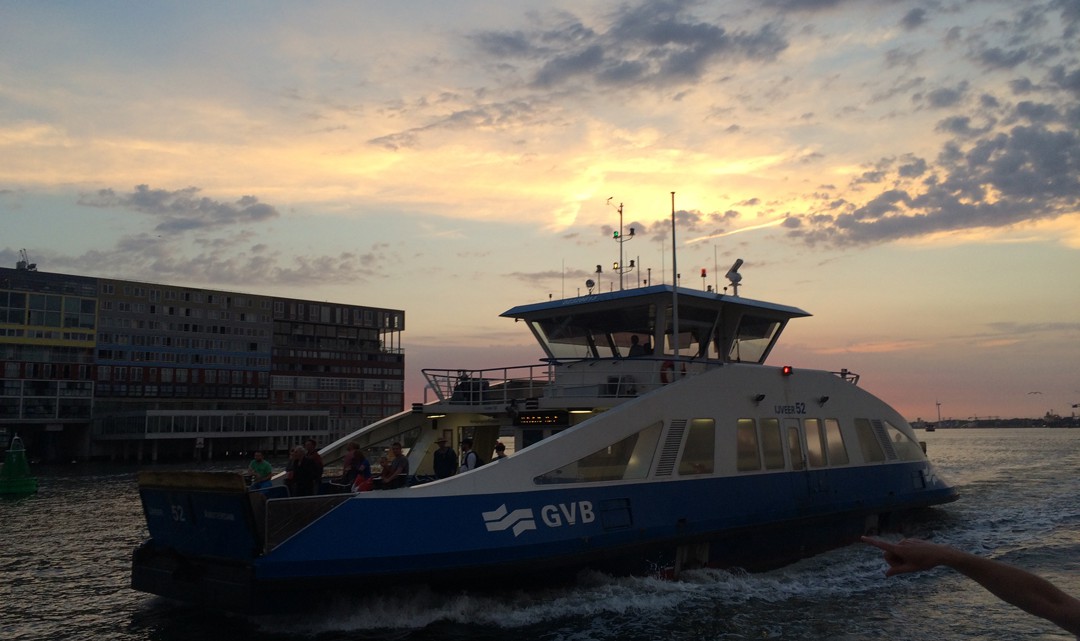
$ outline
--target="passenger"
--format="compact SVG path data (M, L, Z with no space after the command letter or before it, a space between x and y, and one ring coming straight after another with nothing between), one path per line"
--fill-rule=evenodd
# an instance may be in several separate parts
M354 442L349 442L346 447L346 451L343 460L342 484L349 486L353 484L357 477L360 470L361 462L368 463L359 449L359 445Z
M457 455L453 449L448 446L448 442L446 438L440 438L436 441L438 448L433 454L433 463L435 478L440 479L454 475L457 467Z
M476 452L472 450L472 446L473 442L471 438L466 438L461 441L462 452L459 473L467 472L476 468L481 464L479 457Z
M384 455L379 458L379 464L380 472L377 478L373 477L373 481L375 485L375 489L386 489L383 484L385 480L391 473L391 469L389 457Z
M306 439L304 446L304 456L297 470L296 479L297 496L307 496L319 494L324 466L321 456L317 450L317 442L313 439Z
M506 458L507 456L505 452L505 445L498 441L495 446L495 451L494 460L498 460Z
M373 482L370 462L366 458L362 450L357 445L353 454L353 463L352 468L356 473L355 477L351 485L352 492L363 492L373 490ZM356 444L350 442L350 447Z
M402 444L395 441L392 445L392 453L394 457L390 462L388 468L384 465L381 486L382 489L397 489L405 486L409 473L409 465L408 458L402 453Z
M272 466L269 462L264 460L264 455L260 450L253 453L253 459L249 464L248 468L252 475L253 479L250 489L255 490L267 488L271 487Z
M637 357L645 355L645 348L640 343L640 338L636 334L631 336L631 345L628 352L628 357Z
M299 481L300 469L303 464L304 458L306 454L306 449L302 446L298 445L290 450L289 458L286 468L286 476L285 483L291 496L295 496L299 495Z
M942 565L957 571L978 583L1002 600L1029 613L1047 620L1080 638L1080 601L1064 592L1043 578L1014 566L961 551L946 545L932 543L917 539L904 539L897 543L891 543L877 538L862 537L862 541L883 550L885 560L889 566L886 576L926 570Z

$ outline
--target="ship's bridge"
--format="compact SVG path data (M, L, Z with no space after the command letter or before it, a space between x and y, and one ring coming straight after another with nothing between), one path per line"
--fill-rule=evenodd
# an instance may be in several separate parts
M585 359L616 358L642 356L699 359L724 362L764 363L789 320L811 315L798 308L733 296L666 285L603 293L514 307L500 315L526 322L549 358L556 362Z

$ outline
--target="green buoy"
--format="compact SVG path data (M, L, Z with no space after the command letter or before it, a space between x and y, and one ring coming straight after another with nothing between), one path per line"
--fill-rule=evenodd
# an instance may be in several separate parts
M30 475L29 464L26 456L26 452L20 437L14 436L6 453L3 465L0 469L0 495L9 496L26 495L36 493L38 489L38 483L37 478Z

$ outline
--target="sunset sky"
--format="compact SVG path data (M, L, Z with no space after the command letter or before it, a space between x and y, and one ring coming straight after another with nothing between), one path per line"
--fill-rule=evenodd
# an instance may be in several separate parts
M541 356L526 328L497 315L514 305L576 295L601 264L600 288L616 287L618 204L636 237L622 248L639 266L625 281L671 282L671 192L676 192L678 264L683 286L726 285L718 278L736 258L744 258L742 295L801 307L814 315L791 323L771 362L860 373L863 385L912 419L958 418L1069 415L1080 401L1080 0L793 0L578 2L33 2L0 0L0 265L13 268L23 247L38 269L404 309L408 403L424 400L420 369L524 365Z

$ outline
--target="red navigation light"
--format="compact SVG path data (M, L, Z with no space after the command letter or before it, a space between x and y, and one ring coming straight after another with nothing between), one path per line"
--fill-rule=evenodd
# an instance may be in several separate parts
M781 368L781 374L784 376L789 376L793 373L793 369L791 365L786 365Z

